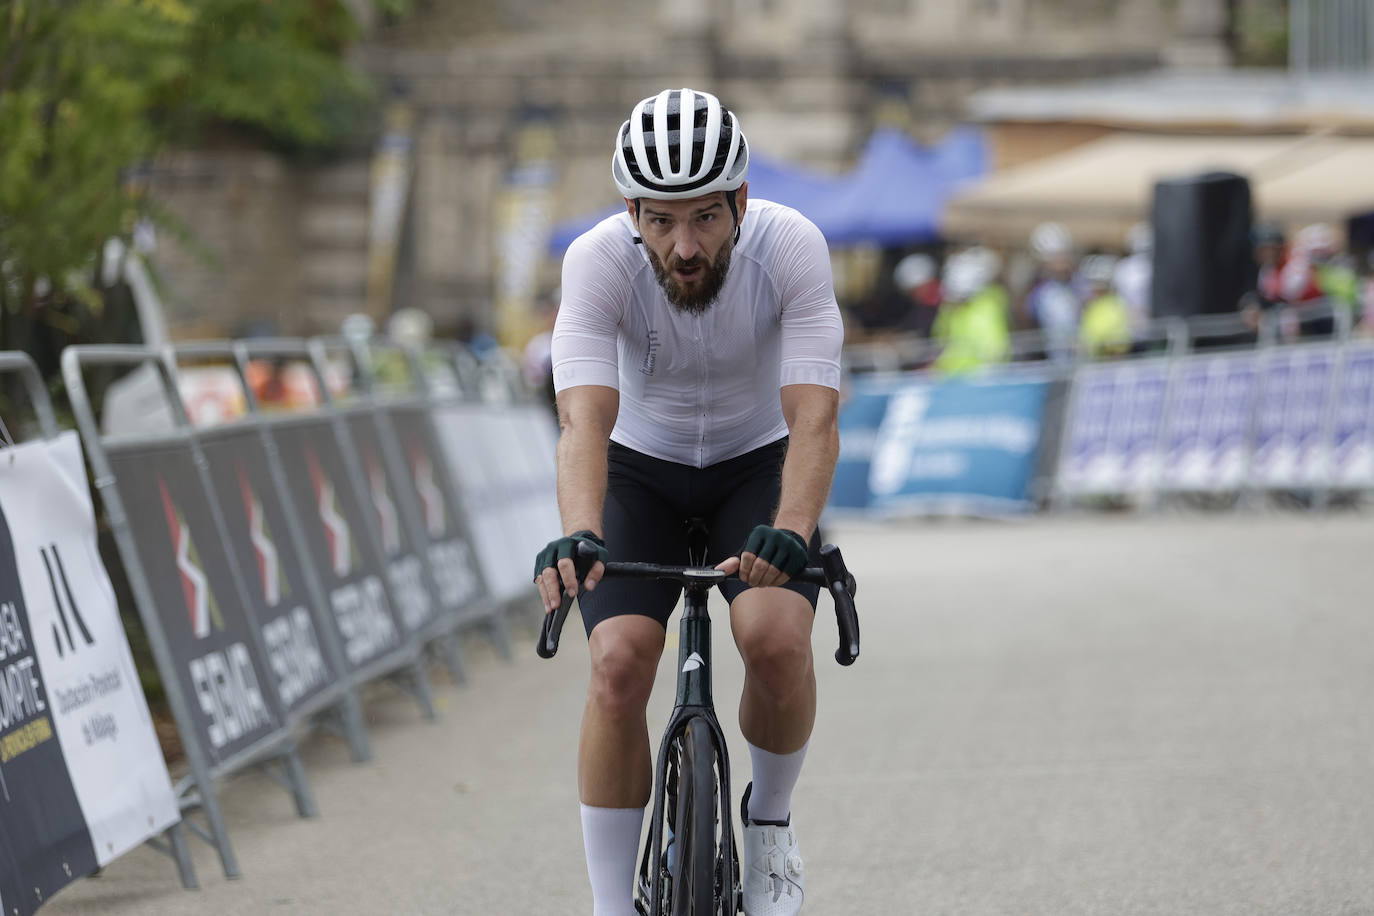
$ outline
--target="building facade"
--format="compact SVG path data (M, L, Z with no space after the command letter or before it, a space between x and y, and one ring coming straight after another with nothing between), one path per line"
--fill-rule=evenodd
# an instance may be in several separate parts
M1074 80L1148 70L1173 61L1193 67L1226 63L1229 0L725 0L663 5L659 10L626 0L585 0L556 4L525 0L473 0L461 3L418 3L411 17L397 26L375 25L357 57L395 103L408 109L412 159L403 222L396 241L390 301L371 305L379 322L391 308L418 306L450 333L463 323L496 330L502 314L557 284L557 264L541 254L549 223L616 205L607 171L613 132L635 101L669 85L712 89L740 115L754 149L775 159L823 169L845 169L876 124L895 124L930 142L963 118L967 97L987 87ZM220 268L199 266L175 245L163 245L157 257L168 291L173 329L234 333L244 317L274 315L281 333L327 333L348 313L367 310L372 167L367 156L309 169L280 164L266 181L241 175L271 170L258 158L189 153L158 177L164 199L219 252Z

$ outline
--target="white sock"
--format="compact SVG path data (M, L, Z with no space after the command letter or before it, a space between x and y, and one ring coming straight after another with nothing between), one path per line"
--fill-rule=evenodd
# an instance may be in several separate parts
M762 749L746 741L751 756L753 772L753 783L748 806L750 819L756 821L786 821L790 817L792 793L798 779L809 742L796 752L785 754L776 754Z
M584 805L580 806L587 868L593 895L594 916L637 916L633 901L636 863L645 808L606 808Z

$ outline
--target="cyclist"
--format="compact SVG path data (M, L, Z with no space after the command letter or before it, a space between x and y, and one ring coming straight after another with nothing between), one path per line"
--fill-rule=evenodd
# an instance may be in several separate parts
M738 715L753 765L753 781L744 794L742 868L745 912L754 916L789 916L800 911L803 895L802 861L791 822L791 800L814 722L817 699L810 637L818 589L788 580L804 565L818 563L817 521L825 503L838 454L837 413L842 327L825 239L814 225L791 208L747 197L748 146L735 116L708 92L669 89L639 102L617 134L611 175L627 206L577 239L566 252L552 351L559 412L558 495L565 536L550 543L536 561L535 576L547 610L578 586L570 556L579 540L597 545L600 559L677 563L687 555L685 520L702 517L709 526L709 559L739 576L722 587L746 673ZM578 776L585 850L596 916L631 915L636 853L653 781L646 706L680 586L660 581L605 580L599 561L585 578L580 608L589 641L591 674L580 738Z

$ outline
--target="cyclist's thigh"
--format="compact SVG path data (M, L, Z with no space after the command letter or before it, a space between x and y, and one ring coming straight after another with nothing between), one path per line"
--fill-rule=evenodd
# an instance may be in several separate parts
M709 559L712 564L739 554L749 533L759 524L772 524L780 498L782 465L788 441L784 439L711 467L714 473L712 503L708 518L710 533ZM782 587L799 593L815 608L820 588L804 583L790 582ZM732 579L722 584L721 591L730 602L750 587ZM819 565L819 535L813 532L810 543L809 564Z
M687 555L683 512L673 491L685 489L684 466L648 457L612 442L608 454L608 484L603 516L603 535L612 560L667 564L684 562ZM678 601L682 586L668 581L609 578L601 580L593 591L583 593L578 602L587 635L603 619L628 614L648 616L666 628L666 623Z

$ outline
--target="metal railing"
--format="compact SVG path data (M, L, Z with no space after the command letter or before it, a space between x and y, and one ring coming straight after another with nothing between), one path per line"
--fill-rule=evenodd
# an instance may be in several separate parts
M1351 335L1355 323L1350 311L1324 300L1297 307L1286 306L1251 316L1241 312L1154 319L1135 334L1131 352L1120 358L1163 355L1176 356L1200 350L1269 346L1300 337L1305 340L1345 340ZM843 356L846 370L852 373L907 371L931 367L943 349L938 341L915 334L899 334L888 338L846 345ZM1013 332L1009 337L1007 358L998 364L1051 363L1069 367L1093 360L1078 350L1076 342L1056 360L1049 336L1041 328Z

